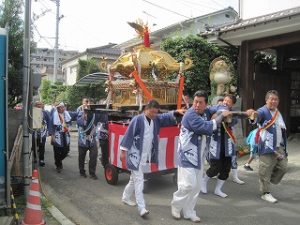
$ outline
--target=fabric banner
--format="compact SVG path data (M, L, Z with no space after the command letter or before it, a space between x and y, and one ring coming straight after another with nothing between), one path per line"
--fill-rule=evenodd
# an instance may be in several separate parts
M159 148L158 165L150 163L143 168L144 173L148 173L166 170L170 169L177 168L177 155L178 139L180 128L176 126L166 127L160 129L159 140ZM127 124L109 123L109 160L111 164L119 168L123 169L127 169L126 162L122 162L120 159L120 154L121 152L119 147L123 137L127 129Z

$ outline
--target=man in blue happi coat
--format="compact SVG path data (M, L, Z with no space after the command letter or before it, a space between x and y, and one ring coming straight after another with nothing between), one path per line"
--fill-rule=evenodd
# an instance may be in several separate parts
M150 213L146 207L143 195L144 178L143 167L150 163L158 163L158 150L159 144L158 142L160 127L171 126L176 124L176 119L174 115L183 114L184 110L182 109L161 114L158 114L159 108L159 103L155 100L150 100L148 104L146 105L143 113L134 117L131 121L122 140L120 145L121 153L120 157L121 161L126 160L127 167L131 172L130 180L124 190L122 198L122 202L133 207L136 204L130 199L134 191L140 216L142 217Z
M231 163L232 181L238 184L245 184L245 182L239 179L238 174L237 166L238 168L237 159L237 152L235 149L235 154L230 158L232 158ZM233 106L236 102L235 96L232 100L231 98L231 94L226 94L225 97L227 96L227 98L225 100L224 97L219 98L217 102L218 105L223 105L229 109L231 111ZM234 126L233 130L235 128Z
M35 105L35 107L40 108L42 109L41 114L42 112L42 127L38 129L33 130L32 137L32 149L34 154L34 158L36 158L36 154L38 151L39 166L43 167L45 166L44 155L45 151L45 147L46 139L48 135L48 129L50 120L50 116L48 112L44 108L44 103L40 102L36 102Z
M84 110L89 108L90 106L90 100L87 98L83 98L82 101L82 105L79 106L76 110L77 113L79 114L79 113L84 111Z
M259 159L259 178L260 190L262 195L261 198L266 201L272 203L277 202L277 199L272 196L270 188L271 183L273 184L277 184L280 182L287 170L288 157L287 148L287 143L286 126L282 116L278 109L279 101L279 93L275 90L271 90L266 93L265 100L266 104L262 107L257 110L257 118L258 130L256 134L255 140L257 144Z
M63 160L68 154L70 150L70 135L69 128L71 125L71 121L77 119L77 112L71 112L67 111L63 102L60 102L53 111L50 119L49 128L49 134L51 137L51 144L53 145L54 157L55 161L56 169L58 173L61 173L63 166L62 162Z
M215 176L218 176L217 183L214 192L217 195L224 198L228 196L221 189L227 179L229 175L230 170L232 166L232 157L236 157L235 143L236 141L232 129L235 124L237 124L237 118L232 118L231 122L222 122L216 131L214 132L210 141L209 154L209 162L210 166L206 172L204 176L203 181L201 185L201 192L205 194L207 193L207 183L209 179ZM208 109L213 118L217 114L225 110L231 110L232 106L236 103L236 97L230 94L224 96L223 102L224 103L209 107ZM242 183L237 176L237 167L233 168L234 177L238 182ZM250 114L250 112L247 111L247 114Z
M207 136L212 135L213 131L217 129L217 124L220 124L224 116L227 116L231 113L228 111L224 111L213 120L209 120L209 115L207 109L206 111L208 98L206 91L198 91L194 94L193 105L188 110L183 117L181 127L178 144L178 177L177 182L178 190L173 195L173 199L171 203L171 210L172 216L176 219L180 219L182 211L184 219L189 219L194 222L201 222L200 217L196 215L195 207L200 190L200 186L202 178L203 170L205 148L207 148L209 141Z
M85 107L83 110L79 111L77 119L78 131L78 150L79 156L78 154L79 170L80 174L83 178L87 177L86 172L84 167L86 154L88 150L89 152L89 172L90 178L94 179L94 180L98 179L96 175L97 158L98 154L97 143L97 134L96 132L97 128L95 124L96 122L96 118L95 113L88 113L88 111L89 107Z

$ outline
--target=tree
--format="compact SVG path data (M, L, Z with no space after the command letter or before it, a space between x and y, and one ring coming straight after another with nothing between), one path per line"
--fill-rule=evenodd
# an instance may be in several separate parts
M101 83L82 86L70 86L67 88L66 95L66 104L67 102L69 108L73 110L77 108L77 107L81 105L82 98L86 97L90 99L92 103L97 103L97 101L106 97L105 89L104 84L102 81Z
M66 86L63 86L63 84L58 82L51 84L51 81L47 80L42 80L42 84L40 90L41 96L41 100L46 104L52 104L59 101L65 101L64 94L67 88Z
M190 94L192 94L200 89L210 92L209 68L211 61L216 58L223 55L234 61L233 65L236 65L237 57L237 50L228 47L224 48L219 47L213 44L209 43L201 37L191 35L185 38L169 38L165 40L161 43L161 48L172 56L179 61L183 61L187 56L193 60L194 67L184 73L185 75L185 91Z
M12 106L16 104L21 101L22 89L22 78L23 60L22 56L23 50L23 37L24 31L23 26L23 22L21 18L23 6L23 0L5 0L0 7L0 27L8 27L8 44L9 42L8 51L8 76L9 82L8 91L8 95L9 106Z
M64 101L68 105L68 109L74 110L81 104L82 98L86 97L90 99L92 103L95 103L101 99L105 98L106 96L104 84L103 82L99 83L95 83L83 86L71 86L65 87L64 91L59 93L59 95L56 95L56 100ZM96 59L89 59L87 60L79 60L79 66L77 74L77 81L86 75L100 71ZM49 88L50 83L44 82L42 86L43 91L42 94L45 98L49 102L48 96L53 99L53 94L51 97L51 91Z
M92 58L93 59L83 60L79 59L79 63L78 61L79 66L77 74L77 81L86 75L93 73L98 72L100 71L99 67L98 67L96 59Z
M55 102L62 101L68 105L68 109L74 110L81 104L82 98L86 97L90 99L92 103L95 103L101 99L106 97L104 82L99 83L95 83L83 86L64 86L59 83L51 84L51 81L43 80L40 90L42 101L47 104L51 104ZM88 60L79 60L79 67L77 77L79 79L84 76L95 72L99 72L99 69L95 59Z

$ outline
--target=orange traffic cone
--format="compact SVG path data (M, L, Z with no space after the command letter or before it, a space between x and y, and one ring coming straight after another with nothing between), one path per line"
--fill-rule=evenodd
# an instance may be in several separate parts
M30 186L29 194L27 200L27 205L25 210L25 214L24 218L22 222L22 225L44 225L46 224L42 216L42 213L40 201L41 194L40 193L40 188L38 178L38 171L34 169L32 176L32 180Z

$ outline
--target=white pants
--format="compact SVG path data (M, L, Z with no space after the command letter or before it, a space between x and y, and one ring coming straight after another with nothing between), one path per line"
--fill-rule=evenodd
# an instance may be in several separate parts
M178 167L178 189L173 195L173 199L171 203L173 210L176 210L179 214L182 210L185 218L189 218L193 216L196 216L196 212L194 209L197 202L199 191L200 193L203 170L203 169L200 170L192 168L188 168Z
M131 171L130 179L124 190L123 194L122 199L130 199L133 193L134 191L135 193L136 202L139 210L139 211L144 208L145 208L145 203L143 194L144 182L144 174L142 168L141 164L138 171Z

